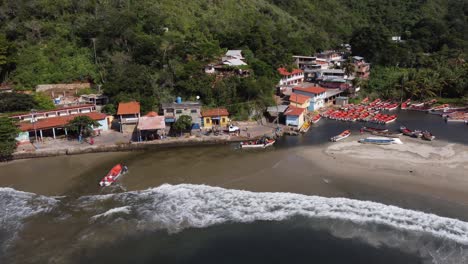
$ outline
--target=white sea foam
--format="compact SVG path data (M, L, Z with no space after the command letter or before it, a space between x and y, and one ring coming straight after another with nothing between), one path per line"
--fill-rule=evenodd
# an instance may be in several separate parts
M98 218L105 217L115 214L120 213L125 214L129 214L130 212L131 207L129 206L125 206L121 207L113 208L101 214L96 215L92 217L90 217L94 220Z
M46 212L52 209L56 205L57 201L56 199L25 192L15 190L11 188L0 188L0 230L8 235L6 241L0 241L0 242L7 243L13 239L17 231L21 228L24 219L42 212Z
M166 185L143 191L123 193L112 196L107 195L100 198L105 199L112 198L126 206L118 208L118 210L134 210L142 228L147 224L156 224L171 231L178 231L188 227L195 227L200 228L228 222L237 222L246 223L261 220L270 220L274 221L283 220L296 216L301 216L325 219L334 219L350 221L362 224L372 223L386 225L398 229L415 232L420 232L444 239L448 239L468 246L468 223L458 220L435 215L367 201L361 201L344 198L328 198L288 193L258 193L199 185L184 184L180 185ZM100 199L95 195L91 200Z

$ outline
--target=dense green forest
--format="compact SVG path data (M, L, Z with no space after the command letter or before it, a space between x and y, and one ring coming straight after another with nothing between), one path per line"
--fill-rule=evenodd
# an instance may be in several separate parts
M143 112L158 108L159 103L173 100L177 95L189 100L199 95L204 104L212 106L227 105L230 111L240 117L245 117L250 107L271 104L273 88L277 80L275 68L282 65L289 65L293 54L311 55L318 51L338 47L342 43L351 43L354 54L365 56L373 65L372 80L364 84L364 92L390 97L411 96L415 98L437 96L460 98L468 94L466 52L468 45L468 3L464 0L219 0L60 0L0 0L0 81L14 83L17 89L31 89L38 84L90 80L101 86L113 103L123 100L135 99L141 101ZM203 66L224 53L228 49L241 49L254 74L248 78L231 77L216 81L203 73ZM395 44L390 38L395 35L403 36L404 42Z

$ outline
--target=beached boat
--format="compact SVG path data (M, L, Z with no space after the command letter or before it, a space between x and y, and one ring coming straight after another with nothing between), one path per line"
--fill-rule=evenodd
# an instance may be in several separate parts
M305 122L301 128L300 131L301 133L305 133L309 131L308 130L310 129L311 124L307 122Z
M361 143L366 144L388 145L393 144L403 144L399 138L378 137L377 137L369 137L361 139L357 142Z
M370 133L377 136L389 137L396 138L397 138L403 134L401 133L396 133L387 131L381 132L377 131L374 131Z
M266 148L272 146L275 142L275 140L264 137L264 138L254 141L248 141L242 142L240 143L240 147L244 149L253 148Z
M117 180L117 178L124 174L128 171L128 168L126 166L119 164L117 164L112 168L104 178L100 181L99 185L103 187L109 186Z
M346 130L344 131L338 135L331 138L330 137L330 141L335 142L342 140L350 136L351 133L350 130Z
M365 126L360 130L368 132L375 132L373 131L381 132L385 132L389 130L385 128L381 128L369 127Z
M404 110L411 104L411 100L409 99L406 100L406 101L401 104L401 109Z
M318 123L321 119L321 115L318 114L313 117L311 122L314 124Z
M422 131L418 130L415 130L413 131L409 129L404 126L402 126L401 125L400 130L403 134L407 136L420 138L422 135Z
M430 141L434 140L435 138L435 136L431 135L433 134L428 131L424 131L423 133L422 131L422 139L424 139Z

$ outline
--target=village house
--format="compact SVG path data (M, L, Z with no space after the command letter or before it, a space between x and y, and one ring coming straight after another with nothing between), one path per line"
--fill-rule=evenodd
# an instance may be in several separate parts
M153 140L165 136L165 128L166 130L165 120L164 116L160 116L155 112L150 112L147 114L139 118L137 127L138 135L138 139L141 143L141 141Z
M68 134L67 127L69 122L78 116L86 116L98 122L100 124L96 127L93 127L93 130L98 134L103 131L107 131L109 126L108 127L108 122L107 115L102 113L94 112L89 112L85 113L78 113L60 116L49 117L40 119L36 119L34 115L30 118L26 119L19 123L19 128L21 132L16 139L17 141L22 142L28 142L32 138L42 141L44 137L51 137L55 139L60 136L67 136Z
M246 59L242 55L242 50L228 50L224 56L223 56L218 63L212 63L205 66L204 69L205 73L210 74L215 74L223 76L233 75L234 74L241 77L248 77L250 74L250 70L246 68L248 65L244 60Z
M310 101L308 109L309 111L313 111L318 110L323 107L324 107L325 102L324 101L326 97L326 89L322 88L323 87L310 86L306 87L301 86L297 87L293 87L293 93L295 93L309 97L310 97Z
M289 100L290 104L289 105L294 107L303 108L307 109L309 107L310 103L310 97L308 96L296 93L291 93Z
M279 82L279 86L290 85L296 85L300 84L304 82L304 74L303 70L298 69L294 69L290 72L285 68L277 68L278 72L281 76L281 78Z
M229 113L227 109L225 108L215 108L213 109L204 109L202 112L202 124L204 128L212 128L213 126L217 126L224 127L228 126L230 121L229 117Z
M368 79L370 75L370 63L365 62L364 58L359 56L353 56L352 59L355 66L355 77L363 79Z
M80 114L84 114L94 112L96 112L96 106L91 104L85 104L81 105L74 106L57 108L52 110L33 111L25 113L19 114L15 114L10 116L11 118L16 119L20 121L31 121L32 119L37 120L50 118L57 117L61 117L71 115Z
M163 115L165 119L165 124L172 125L180 116L185 115L192 117L192 129L199 129L201 126L201 110L202 104L199 102L192 102L188 101L186 102L182 102L182 99L178 96L176 102L168 103L163 103L162 106Z
M289 106L287 110L283 113L286 117L286 125L300 129L303 125L305 121L305 109L292 106Z
M138 121L140 117L140 103L138 102L132 101L134 102L123 102L119 103L118 108L117 114L119 118L120 130L120 132L133 134L136 128Z
M303 70L315 65L316 65L316 57L312 56L305 56L295 55L291 57L293 57L294 61L295 64L298 68Z
M317 59L323 59L330 63L333 63L331 62L342 60L343 58L341 53L333 50L330 50L326 51L316 54Z

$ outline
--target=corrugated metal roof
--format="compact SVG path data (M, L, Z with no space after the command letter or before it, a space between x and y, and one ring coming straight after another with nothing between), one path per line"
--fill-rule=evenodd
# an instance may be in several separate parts
M138 122L137 129L140 130L150 130L165 129L165 120L164 116L143 116L145 117L140 117Z

